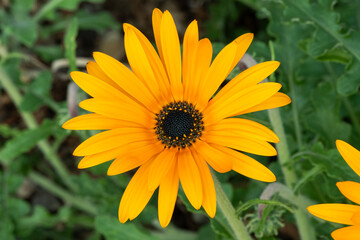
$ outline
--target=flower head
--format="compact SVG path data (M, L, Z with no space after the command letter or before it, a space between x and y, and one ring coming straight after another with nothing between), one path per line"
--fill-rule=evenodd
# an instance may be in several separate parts
M347 227L341 228L332 232L331 236L336 240L349 240L360 239L360 205L342 204L333 204L320 204L311 206L307 208L310 213L316 216L325 220L333 222L348 225L352 225ZM338 150L344 159L351 168L360 176L360 152L356 149L347 143L338 139L336 143ZM360 204L360 183L349 181L345 181L343 182L338 182L337 186L342 194L347 198L355 203Z
M71 72L71 78L93 98L80 102L80 107L93 113L73 118L64 124L63 128L76 130L87 129L107 130L86 140L75 149L74 156L84 156L79 164L79 168L87 168L114 159L108 170L108 175L120 174L139 167L123 194L119 209L119 220L123 222L136 218L144 208L156 189L159 188L158 209L160 223L164 228L169 223L173 212L180 182L187 197L195 209L203 207L210 217L214 217L216 210L216 197L214 185L209 166L215 170L222 173L232 170L249 177L262 181L271 182L276 180L274 174L260 163L239 151L266 156L273 156L277 154L275 148L268 142L279 142L277 136L265 126L250 120L231 117L243 114L287 105L290 101L288 96L278 92L281 87L279 83L259 83L277 69L280 63L272 61L259 64L244 71L234 78L213 97L220 86L245 53L253 38L253 34L244 34L229 44L212 60L212 45L208 38L199 39L197 22L193 21L187 28L183 41L183 51L181 55L179 38L171 13L154 9L152 19L154 33L158 54L146 37L136 28L128 24L124 24L126 54L131 70L110 56L99 52L94 53L95 62L90 62L87 66L88 74L80 72Z

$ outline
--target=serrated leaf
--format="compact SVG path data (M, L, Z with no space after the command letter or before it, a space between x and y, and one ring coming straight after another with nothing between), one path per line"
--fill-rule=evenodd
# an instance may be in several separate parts
M346 96L357 93L360 86L360 62L357 61L355 64L351 65L343 75L338 79L337 80L337 85L336 85L338 93L343 96Z
M304 119L308 129L312 131L320 136L324 142L326 142L331 146L336 139L341 139L345 140L349 138L351 133L351 125L343 121L338 113L339 112L336 100L337 98L336 92L332 84L328 82L326 82L318 85L316 89L313 90L311 97L315 110L308 114Z
M318 60L323 61L328 61L337 62L343 64L347 64L351 61L351 57L352 57L350 53L342 48L343 47L336 47L328 50L323 54L322 55L317 57Z
M314 55L316 54L320 55L333 46L339 44L343 46L360 62L360 48L357 46L360 41L360 34L353 32L349 34L343 34L339 21L339 14L334 11L333 6L333 1L312 1L311 5L308 1L303 1L283 0L287 7L285 13L288 19L299 19L304 22L314 24L317 31L314 32L313 42L310 42L310 49L309 53L311 54L311 51L315 51Z
M324 173L337 181L342 181L358 180L358 177L346 163L343 159L339 153L337 149L330 149L328 150L324 148L323 144L318 143L313 146L312 150L313 154L310 155L310 160L314 166L320 165L319 166L324 169Z
M9 164L9 161L18 156L28 151L36 145L38 141L42 140L46 138L51 135L57 126L54 122L50 121L45 121L42 125L35 129L25 130L20 134L12 139L7 141L3 148L0 152L0 162L5 164Z
M129 223L121 224L117 218L109 216L97 216L95 220L95 227L97 231L104 235L106 240L121 240L125 239L140 240L158 240L159 238L149 233L140 230L137 225L133 223Z
M244 211L254 206L256 206L260 204L272 206L278 206L285 209L290 212L293 213L293 211L290 207L279 201L273 200L255 199L253 199L239 206L236 210L237 213L239 214Z

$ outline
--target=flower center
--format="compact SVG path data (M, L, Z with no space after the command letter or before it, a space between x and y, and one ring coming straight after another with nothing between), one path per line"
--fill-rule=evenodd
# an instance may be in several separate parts
M156 114L156 125L155 130L159 140L168 147L172 147L185 148L186 146L190 146L195 142L198 137L199 139L204 128L202 119L202 115L192 104L185 101L181 101L179 102L173 102L163 107L159 114Z

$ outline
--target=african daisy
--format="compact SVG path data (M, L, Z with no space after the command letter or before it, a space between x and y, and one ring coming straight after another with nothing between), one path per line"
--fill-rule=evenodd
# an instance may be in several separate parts
M307 208L310 213L316 216L325 220L333 222L348 225L352 225L347 227L341 228L332 232L331 236L336 240L349 240L360 239L360 205L343 204L334 204L319 204L310 206ZM341 155L350 167L360 176L360 152L349 144L340 140L336 141L337 148ZM336 184L342 194L348 199L358 204L360 204L360 183L349 181L345 181L343 182L339 182Z
M170 13L154 9L152 20L157 52L149 41L138 29L128 24L124 24L126 54L131 70L110 56L99 52L94 53L95 62L89 62L87 66L88 74L80 72L72 72L71 76L78 86L93 98L82 101L78 106L93 113L76 117L66 122L62 127L74 130L106 130L86 140L76 148L73 154L77 156L84 156L79 164L79 168L88 168L114 159L108 170L108 175L120 174L139 167L123 194L119 209L119 219L122 223L137 217L144 208L158 187L158 213L161 226L166 227L169 223L172 216L178 191L179 181L187 197L194 208L198 209L202 206L210 217L214 217L216 210L216 197L214 185L209 166L220 173L224 173L233 170L248 177L262 181L271 182L276 180L274 174L260 163L239 151L266 156L273 156L278 153L269 142L279 142L277 136L266 127L253 121L241 118L230 118L243 114L287 105L290 101L289 96L278 92L282 84L270 82L258 84L278 68L279 63L274 61L265 62L249 68L235 77L214 96L221 84L240 60L252 41L254 34L244 34L229 44L212 60L212 45L208 38L199 40L197 23L195 19L188 27L183 38L183 51L181 55L179 38L174 21Z

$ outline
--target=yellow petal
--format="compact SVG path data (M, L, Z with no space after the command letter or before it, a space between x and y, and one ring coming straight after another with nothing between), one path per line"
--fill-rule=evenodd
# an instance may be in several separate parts
M154 134L152 131L141 128L122 128L118 129L114 129L99 133L89 138L79 145L74 151L73 155L77 156L81 156L90 155L106 151L115 148L120 147L124 145L132 142L148 140L154 139Z
M238 45L233 42L228 44L225 48L221 50L212 63L210 67L200 88L202 92L201 97L202 98L198 100L203 107L216 91L227 76L230 72L231 65L235 57Z
M217 123L213 125L209 126L205 126L206 131L213 132L219 132L220 135L231 135L252 138L277 143L279 142L279 140L275 133L263 125L247 119L233 118L224 119Z
M230 135L223 131L222 132L207 132L203 134L202 139L207 142L228 147L242 151L263 156L274 156L278 154L275 149L272 145L267 142L256 139L251 139L246 137L240 136Z
M88 74L89 74L105 82L115 88L121 91L123 90L112 80L103 72L96 62L90 61L89 61L86 66Z
M191 152L198 167L201 179L202 185L203 198L203 202L202 205L207 214L212 218L215 216L216 210L216 195L215 188L212 176L208 166L205 160L199 157L197 153L196 152L192 150Z
M186 86L184 84L184 89L185 99L187 99L191 102L196 102L201 109L208 103L204 103L205 105L200 105L198 99L201 99L203 89L201 88L206 74L209 69L211 63L213 50L212 45L209 39L206 38L199 41L197 46L194 50L195 57L194 58L190 65L191 73L191 83Z
M268 99L281 89L281 84L277 83L270 82L249 87L237 93L220 103L211 101L207 107L204 112L204 122L210 125L228 117L235 116L238 112L243 111L256 105Z
M331 233L332 238L335 240L355 240L360 238L360 226L348 226L350 227L346 227L338 229Z
M228 149L227 153L233 157L233 170L247 177L257 180L265 182L272 182L276 181L276 178L274 174L266 167L259 162L252 158L248 156L237 151L231 150L233 149Z
M134 98L146 106L149 110L153 112L157 112L161 107L149 90L144 84L141 80L139 80L133 72L121 63L115 59L105 54L98 52L94 52L93 55L95 60L102 70L126 92Z
M223 87L211 101L218 101L220 102L226 99L240 91L246 88L257 84L265 79L279 67L280 63L276 61L270 61L266 62L260 63L245 70L239 74Z
M238 47L237 48L236 54L232 64L230 68L230 72L229 73L231 72L241 59L249 47L253 39L254 35L251 33L248 33L244 34L235 39L233 42L237 43Z
M356 173L360 176L360 152L352 146L349 144L341 140L336 140L336 144L337 148L341 155L347 163L353 170Z
M81 72L75 71L70 74L75 83L82 89L90 95L94 97L106 99L111 99L120 100L126 102L132 102L133 100L123 94L122 92L103 81L102 81L95 77L91 75Z
M119 221L122 223L126 222L129 218L131 220L133 219L140 214L140 213L144 208L150 199L154 191L150 191L147 187L144 187L147 183L149 168L150 163L141 166L131 180L128 185L123 195L120 203L118 215L119 217Z
M109 150L95 154L86 156L79 162L78 167L80 169L88 168L94 166L98 165L105 162L112 160L117 157L124 152L122 148L115 148L110 150Z
M113 118L112 118L97 114L86 114L84 115L78 116L71 119L64 123L62 126L64 129L77 130L105 130L123 127L135 127L140 125L138 124L133 122L125 121Z
M222 146L218 147L199 140L195 144L194 149L200 158L202 158L207 161L208 164L214 169L218 172L223 173L230 171L232 168L232 161L229 156L229 155L221 151L222 147Z
M164 149L154 160L150 168L148 183L148 186L150 190L155 190L159 185L162 180L168 173L175 163L176 162L175 157L178 150L174 148L170 148L172 149Z
M185 194L189 200L189 201L195 209L200 209L203 199L202 188L202 184L201 179L198 168L195 162L189 149L185 148L179 152L178 157L178 170L181 184Z
M173 214L174 209L177 197L178 190L179 184L179 178L177 166L177 164L174 160L175 163L164 178L163 179L160 184L158 198L158 214L160 225L164 228L168 225L170 221Z
M163 94L166 90L160 87L159 82L155 75L151 66L150 60L146 54L145 50L143 49L142 45L135 32L132 28L128 27L125 31L125 48L127 57L132 70L136 75L147 87L152 93L161 105L164 105L166 100Z
M162 11L156 8L153 11L152 17L152 21L154 36L158 52L162 61L164 62L164 57L163 57L161 41L160 34L160 28L163 15Z
M171 15L168 11L165 11L163 15L161 20L160 33L161 45L163 58L163 62L166 68L167 73L171 84L171 90L175 100L178 101L182 100L183 96L183 92L181 78L181 59L180 44L178 35L176 27L173 19Z
M278 92L276 93L268 99L259 104L242 111L237 112L236 115L240 115L248 113L260 111L270 109L276 108L288 105L290 102L291 104L291 100L286 94Z
M166 71L162 62L150 41L139 30L133 26L129 24L125 23L124 26L124 30L128 28L130 28L134 31L142 46L148 59L153 71L155 75L155 79L159 82L159 84L162 94L168 99L172 97L171 95L170 86L169 80L167 76Z
M194 77L194 72L197 67L197 64L195 64L196 52L199 43L199 39L198 26L196 19L190 23L185 32L183 43L183 55L182 74L183 78L184 98L185 100L189 101L189 90L192 86L193 81L195 80Z
M162 144L158 142L154 143L154 141L141 141L139 142L134 142L123 146L117 149L121 149L121 153L118 156L112 163L109 167L107 173L109 176L121 174L125 172L129 171L143 164L159 154L163 149Z
M358 204L360 204L360 183L349 181L345 181L343 182L337 182L337 184L336 184L340 191L345 197L354 202Z
M351 219L355 213L360 211L360 206L345 204L320 204L316 205L313 205L308 207L307 209L311 214L327 221L329 221L342 224L352 225L354 224L352 220Z
M148 128L152 128L155 123L155 116L145 108L137 104L130 104L124 103L120 101L114 101L98 99L92 98L94 99L87 99L79 103L80 107L88 111L92 112L112 118L135 123L143 126Z
M360 226L360 211L356 213L352 216L352 218L351 219L354 224Z

